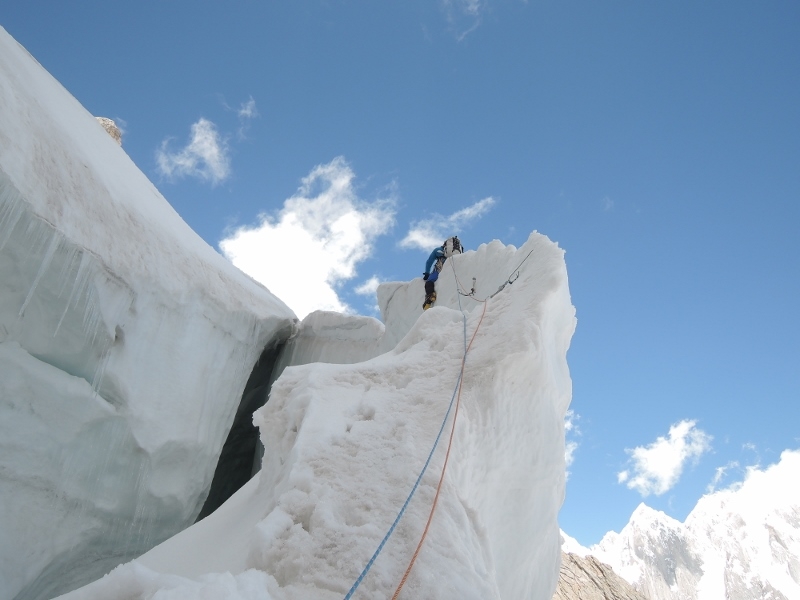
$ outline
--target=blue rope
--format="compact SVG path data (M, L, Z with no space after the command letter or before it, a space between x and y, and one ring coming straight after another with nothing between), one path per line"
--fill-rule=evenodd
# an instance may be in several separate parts
M456 396L464 371L464 363L462 360L462 366L458 376L451 400L432 448L424 465L407 498L394 521L368 562L344 598L344 600L349 600L353 595L369 571L398 524L416 491L421 480L428 467L432 457L436 449L454 403ZM461 308L460 296L458 297L459 307L462 313L464 341L464 354L466 357L467 344L466 315Z

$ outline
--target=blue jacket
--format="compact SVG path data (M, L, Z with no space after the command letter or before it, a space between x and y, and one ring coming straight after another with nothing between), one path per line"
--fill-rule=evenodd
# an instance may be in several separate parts
M433 250L428 259L426 263L425 269L425 273L429 273L428 281L437 281L439 273L435 271L431 273L431 269L434 263L440 258L444 256L444 247L440 246Z

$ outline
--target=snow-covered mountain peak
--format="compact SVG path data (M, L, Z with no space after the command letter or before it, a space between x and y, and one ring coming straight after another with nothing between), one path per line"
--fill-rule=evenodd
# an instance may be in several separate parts
M762 470L752 467L748 471L744 481L729 488L703 496L687 518L686 523L691 526L711 521L723 514L727 519L729 515L735 515L744 524L762 522L770 513L795 513L800 505L800 492L796 491L798 486L795 478L800 471L800 452L784 451L779 462Z
M574 538L568 535L562 529L561 533L562 541L562 552L574 554L584 557L591 553L590 549L583 546Z
M663 512L653 508L642 502L637 507L633 512L628 525L634 525L639 529L674 529L680 523Z
M723 600L734 598L743 600L800 598L800 494L796 485L800 477L800 451L784 451L778 463L765 469L749 468L744 482L726 489L707 494L701 498L683 524L641 503L620 533L610 532L590 551L653 600L681 599L700 600Z
M618 552L638 553L643 551L643 540L662 540L665 545L683 529L682 524L664 513L650 507L641 502L633 512L628 522L619 533L612 531L607 533L599 543L591 548L591 552L596 555L605 557L609 553L613 555Z

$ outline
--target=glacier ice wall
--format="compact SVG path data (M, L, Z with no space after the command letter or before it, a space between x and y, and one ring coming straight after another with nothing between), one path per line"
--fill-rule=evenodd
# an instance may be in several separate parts
M265 346L289 337L295 325L294 314L264 288L239 272L192 231L95 120L0 27L0 389L0 599L48 598L89 581L192 523L207 492L219 453L252 367Z
M385 334L384 324L372 317L355 315L349 315L328 311L314 311L303 319L295 335L289 340L275 367L278 375L288 366L292 366L318 362L345 364L361 362L380 354Z
M562 249L535 232L520 249L494 242L449 260L438 283L438 306L422 313L423 281L387 284L378 291L386 326L358 316L347 329L347 316L318 312L306 325L320 335L297 336L292 360L322 359L330 362L287 366L272 388L269 402L254 414L265 448L262 470L213 514L100 580L66 596L62 600L92 600L118 595L149 597L158 593L174 599L213 597L271 600L344 598L397 515L424 464L453 397L467 338L477 332L466 362L459 414L446 475L427 539L399 598L550 600L557 584L560 554L557 515L563 499L565 474L563 418L572 395L566 353L575 325ZM389 598L399 583L425 527L446 454L446 433L402 518L353 598ZM465 282L477 277L476 298L492 295L509 277L515 281L485 304L458 296L456 277ZM385 343L393 348L355 364L331 364L378 350Z

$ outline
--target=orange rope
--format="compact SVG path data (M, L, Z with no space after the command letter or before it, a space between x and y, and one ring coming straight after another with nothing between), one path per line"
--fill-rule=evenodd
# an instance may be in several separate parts
M465 367L466 358L483 320L486 310L487 303L484 301L482 315L462 359L461 374L453 421L447 450L442 471L428 519L420 540L399 585L391 599L397 600L401 590L406 582L408 578L426 537L437 505L447 466L452 445L457 418L460 404L461 392L463 385L463 374Z

